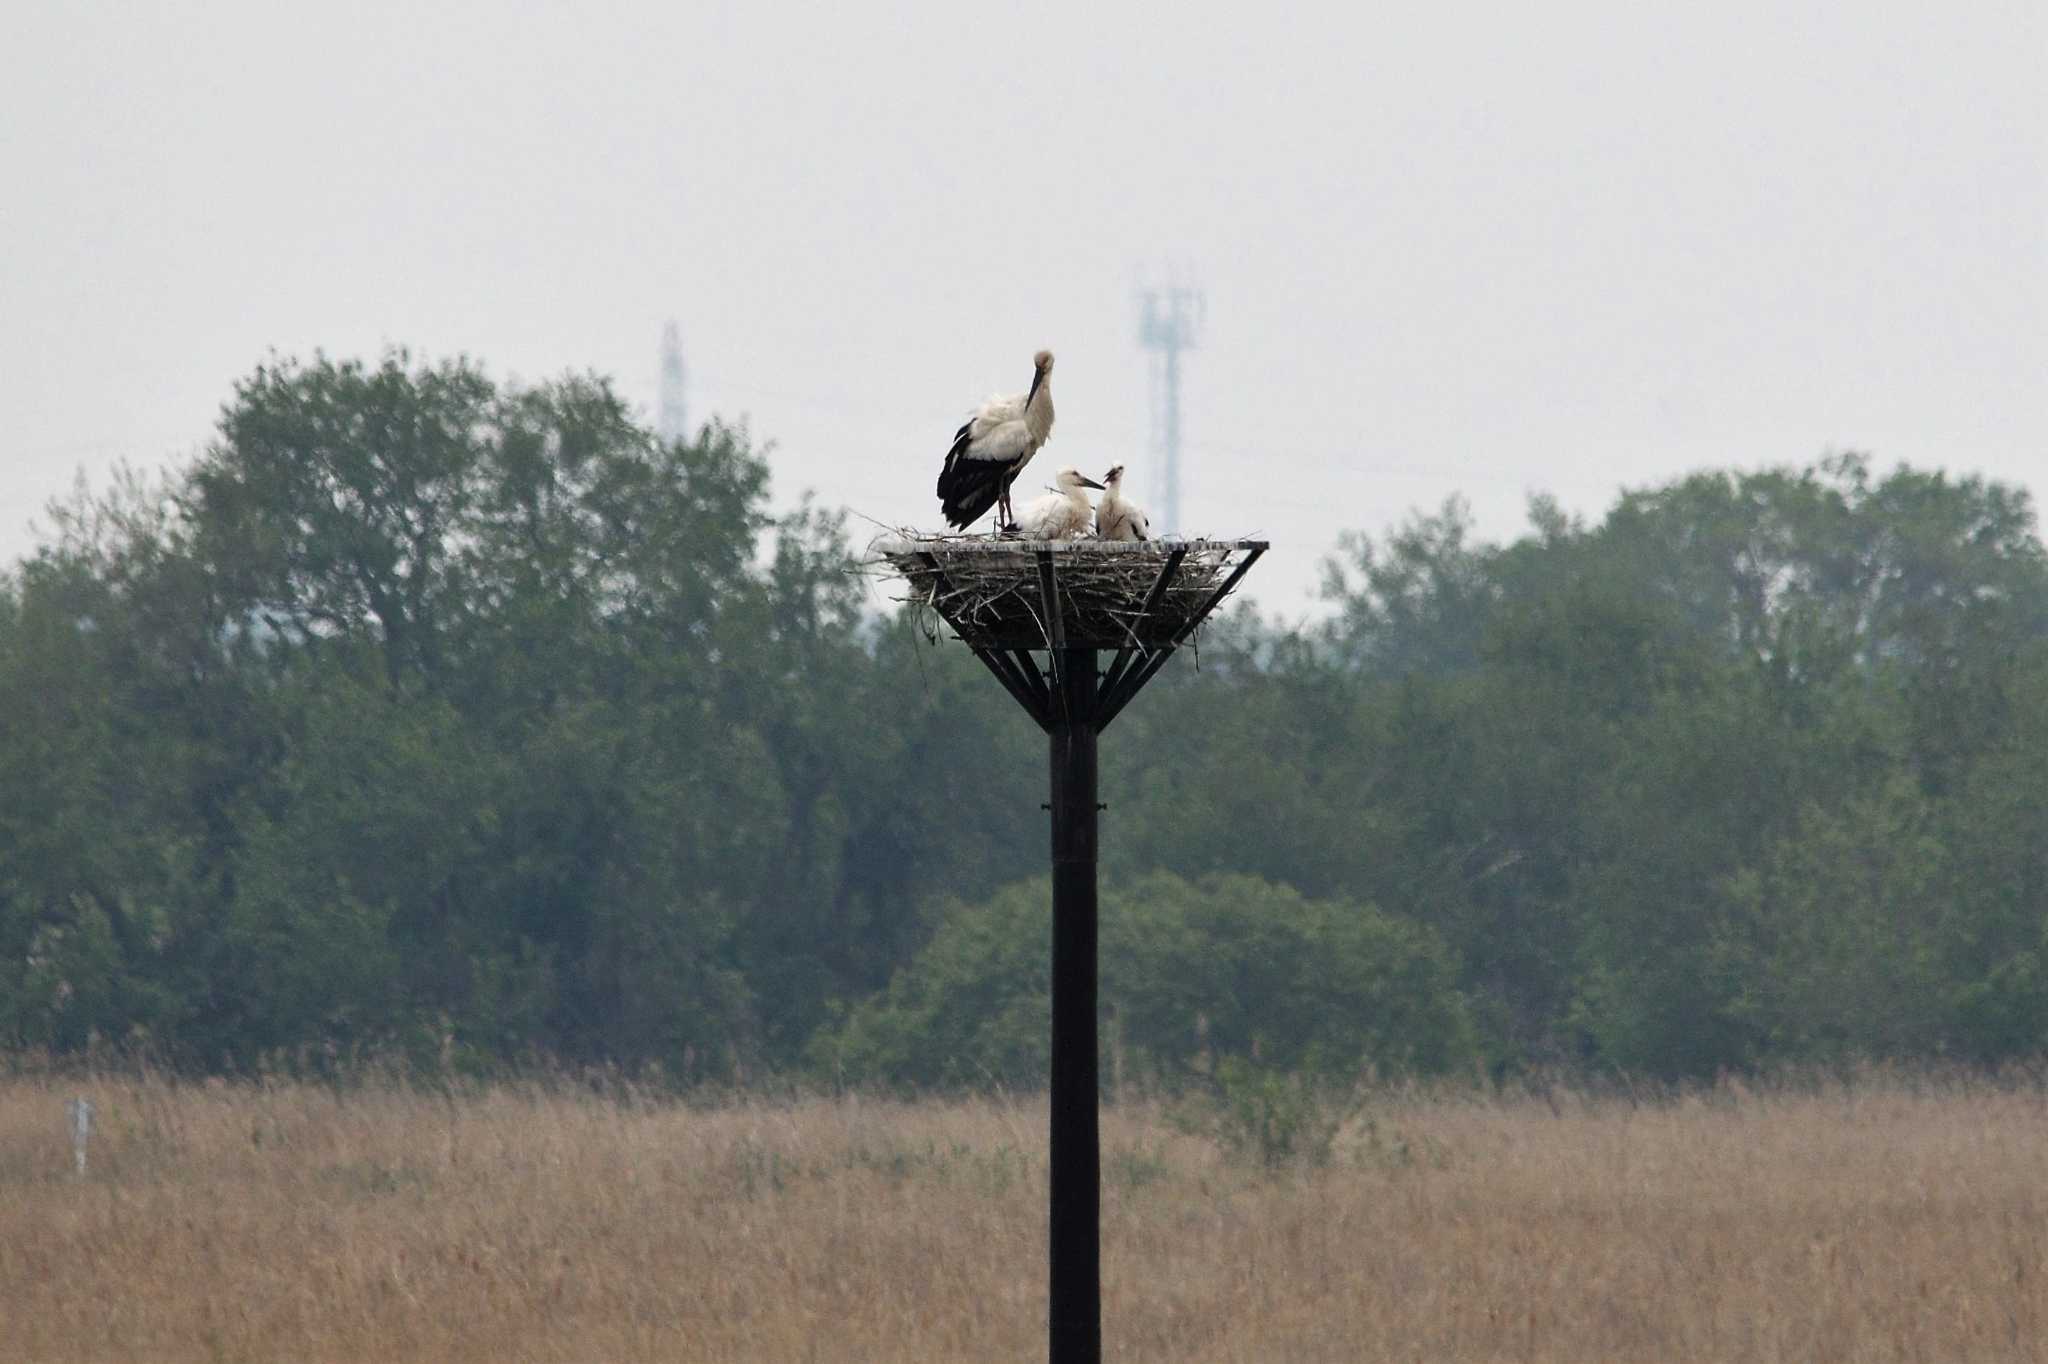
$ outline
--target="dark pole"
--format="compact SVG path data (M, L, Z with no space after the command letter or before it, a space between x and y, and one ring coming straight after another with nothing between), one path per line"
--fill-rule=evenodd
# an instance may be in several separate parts
M1053 893L1051 1025L1049 1287L1049 1358L1052 1364L1095 1364L1101 1358L1097 997L1097 651L1087 648L1057 649L1050 732Z
M1110 602L1115 627L1076 613L1078 645L1070 648L1065 619L1072 604L1100 604L1117 593L1085 583L1079 596L1059 591L1058 558L1083 565L1106 557L1110 546L982 545L922 540L883 547L884 556L912 583L922 604L942 617L1050 738L1051 846L1053 867L1048 1340L1052 1364L1098 1364L1101 1356L1097 844L1098 736L1227 595L1268 545L1264 541L1185 542L1167 551L1131 628L1125 608L1137 600ZM1034 557L1039 600L1032 604L1022 582L993 599L960 592L940 560L1022 567L1017 550ZM1189 616L1180 602L1167 621L1153 616L1176 585L1176 574L1191 558L1203 571L1189 591L1203 592L1239 551L1245 556ZM1097 645L1118 651L1107 676L1097 670ZM1151 555L1165 547L1129 545L1113 548Z

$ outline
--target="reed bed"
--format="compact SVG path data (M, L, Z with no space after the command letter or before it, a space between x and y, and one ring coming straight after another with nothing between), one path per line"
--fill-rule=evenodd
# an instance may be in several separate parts
M402 1085L176 1084L146 1077L0 1078L0 1347L8 1360L764 1361L1042 1358L1045 1159L1042 1100L889 1102L853 1097L685 1104L619 1087L599 1095L566 1082L496 1087L452 1097ZM1123 1360L1993 1360L2041 1358L2048 1345L2048 1103L2036 1087L1880 1076L1751 1092L1737 1083L1646 1103L1623 1095L1398 1091L1372 1095L1343 1123L1323 1163L1269 1171L1235 1162L1180 1109L1152 1102L1115 1105L1104 1114L1105 1353ZM76 1094L98 1107L87 1173L75 1174L63 1107Z

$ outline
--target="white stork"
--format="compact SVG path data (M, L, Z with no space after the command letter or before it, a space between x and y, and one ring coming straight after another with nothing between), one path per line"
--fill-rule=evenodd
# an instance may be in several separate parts
M936 485L944 516L955 529L965 529L993 506L998 507L998 529L1015 529L1009 494L1012 481L1049 437L1055 418L1049 381L1055 357L1043 349L1034 356L1034 376L1027 394L990 398L957 432Z
M1082 488L1102 489L1103 485L1085 477L1074 467L1066 466L1057 473L1055 490L1029 503L1018 517L1018 527L1027 538L1035 540L1064 540L1074 538L1088 527L1093 508Z
M1117 464L1109 470L1104 479L1105 494L1095 509L1095 526L1097 538L1105 540L1134 541L1149 540L1149 521L1143 508L1121 496L1121 485L1125 465Z

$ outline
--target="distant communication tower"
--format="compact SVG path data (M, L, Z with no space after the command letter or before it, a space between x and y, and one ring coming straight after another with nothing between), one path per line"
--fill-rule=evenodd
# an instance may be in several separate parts
M1161 483L1162 533L1181 534L1180 505L1181 472L1180 353L1195 348L1205 312L1205 299L1200 291L1182 286L1163 289L1145 289L1140 291L1140 343L1159 355L1151 370L1152 443Z
M685 407L685 372L678 325L672 320L665 324L662 335L660 384L656 429L658 436L665 442L687 440L689 436Z

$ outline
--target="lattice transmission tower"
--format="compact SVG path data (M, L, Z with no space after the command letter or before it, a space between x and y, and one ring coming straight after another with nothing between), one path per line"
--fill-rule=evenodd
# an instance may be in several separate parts
M1156 529L1161 533L1181 534L1181 475L1180 353L1196 347L1205 312L1205 298L1199 290L1177 286L1160 289L1142 289L1139 296L1140 316L1139 337L1141 345L1156 353L1151 369L1152 446L1160 493L1161 523Z
M656 433L665 442L687 440L689 436L685 402L686 393L685 372L678 324L672 320L665 324L662 335L658 405L656 421Z

